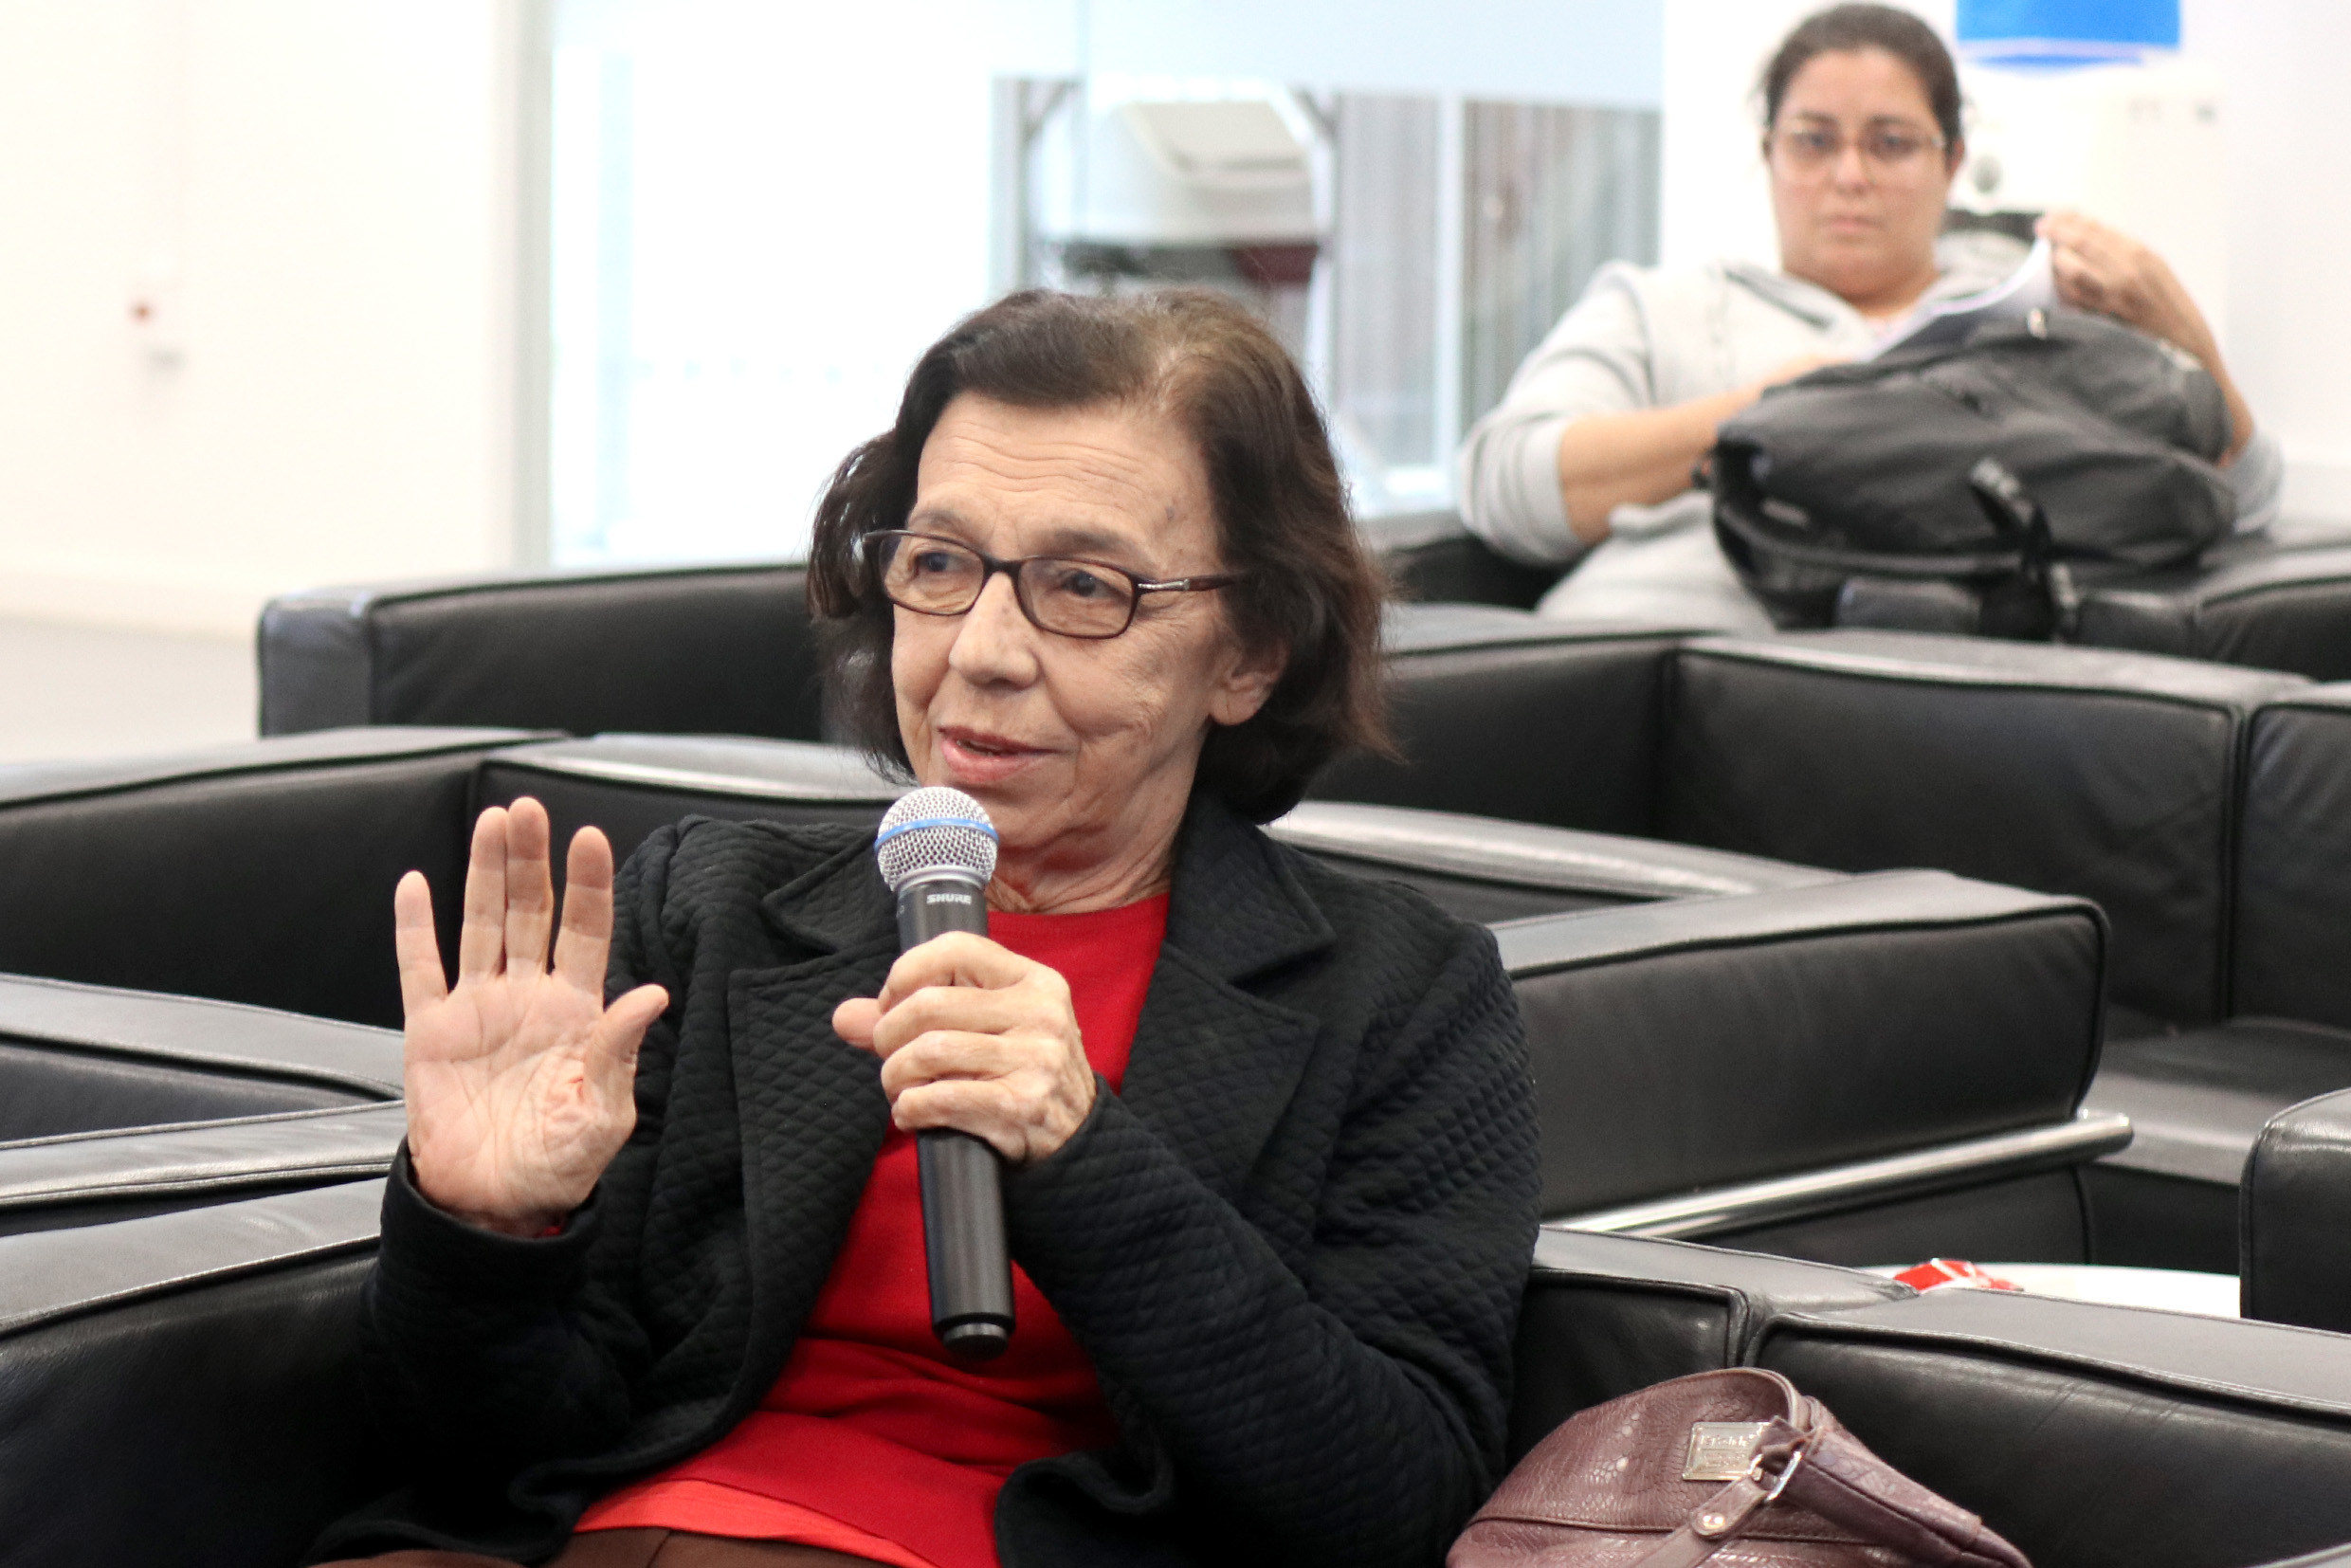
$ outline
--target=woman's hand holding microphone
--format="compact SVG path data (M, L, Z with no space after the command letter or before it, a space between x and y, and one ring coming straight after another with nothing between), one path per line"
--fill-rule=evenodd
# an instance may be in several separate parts
M581 829L570 846L560 929L556 927L547 812L526 796L480 815L471 843L456 987L447 984L426 878L410 871L395 890L396 939L405 1012L405 1081L410 1168L423 1196L445 1212L485 1230L526 1238L545 1233L582 1205L635 1125L633 1074L643 1035L669 1003L663 987L641 985L606 1007L602 996L612 924L612 856L598 830ZM1090 1112L1096 1088L1064 976L978 936L952 933L902 956L879 998L850 998L837 1008L833 1026L844 1040L883 1058L883 1085L902 1128L955 1128L982 1138L1017 1167L1055 1153Z

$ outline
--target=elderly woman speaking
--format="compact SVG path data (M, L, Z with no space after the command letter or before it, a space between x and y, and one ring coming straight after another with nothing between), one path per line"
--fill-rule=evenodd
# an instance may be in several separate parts
M690 820L649 838L615 881L599 833L576 836L554 949L547 822L533 801L483 813L474 837L456 988L446 985L421 876L397 890L410 1135L386 1195L382 1252L364 1300L371 1391L412 1485L331 1529L317 1556L405 1564L730 1564L1431 1563L1500 1476L1515 1315L1535 1227L1536 1138L1522 1033L1492 939L1407 891L1323 869L1259 831L1340 748L1379 742L1378 576L1358 547L1316 406L1283 350L1243 310L1201 293L1120 301L1015 295L959 324L916 366L894 427L847 460L820 506L810 593L833 635L835 693L883 760L982 801L1002 837L983 937L951 933L902 954L869 831ZM1000 1153L1019 1328L1001 1358L972 1366L942 1354L930 1327L913 1132L973 1133Z

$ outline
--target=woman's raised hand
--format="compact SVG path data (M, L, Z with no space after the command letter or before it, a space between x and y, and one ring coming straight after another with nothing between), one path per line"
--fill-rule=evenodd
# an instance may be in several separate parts
M481 813L472 839L456 988L446 984L426 878L411 870L395 892L396 940L405 1012L405 1080L410 1167L422 1194L443 1211L483 1229L524 1237L542 1233L582 1204L634 1126L633 1069L644 1033L668 1004L662 987L643 985L606 1007L602 997L612 921L612 857L600 830L583 828L570 844L560 932L555 933L548 817L538 801L525 797Z
M1097 1086L1063 975L973 933L949 933L914 947L896 961L879 997L854 997L840 1003L833 1015L835 1033L883 1058L882 1084L901 1129L952 1128L981 1138L1015 1167L1032 1164L1057 1152L1090 1114Z

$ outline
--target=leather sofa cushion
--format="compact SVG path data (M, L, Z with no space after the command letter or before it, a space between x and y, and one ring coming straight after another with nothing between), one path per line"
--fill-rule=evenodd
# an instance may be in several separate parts
M1394 731L1404 761L1359 755L1339 758L1312 783L1310 797L1447 810L1596 831L1654 836L1655 756L1667 660L1679 637L1652 627L1570 627L1517 611L1471 606L1398 606L1389 611L1388 655Z
M2351 1540L2351 1340L2271 1325L1983 1291L1946 1290L1856 1310L1787 1316L1767 1327L1755 1358L1821 1400L1861 1439L1904 1472L1977 1513L2036 1563L2083 1568L2229 1568Z
M2234 1187L2265 1123L2287 1106L2330 1090L2351 1087L2351 1032L2285 1019L2243 1017L2205 1029L2109 1042L2087 1101L2093 1108L2121 1112L2133 1120L2133 1145L2106 1158L2109 1165L2180 1179Z
M2234 955L2234 1011L2305 1019L2351 1029L2351 684L2301 691L2264 708L2253 720L2239 843Z
M215 1001L78 985L25 976L0 975L0 1140L21 1140L158 1123L371 1103L396 1099L401 1091L401 1041L396 1032Z
M1674 660L1673 699L1661 781L1660 829L1668 837L1845 870L1928 865L1994 882L2070 893L2097 900L2113 924L2112 994L2118 1002L2170 1020L2198 1024L2224 1016L2231 854L2244 731L2256 705L2304 687L2294 677L2125 653L1880 632L1833 632L1693 643Z
M2103 925L2088 904L1915 871L1738 897L1660 903L1505 923L1496 930L1530 1039L1543 1151L1542 1212L1571 1213L2070 1119L2096 1065Z
M264 735L355 725L501 725L590 734L610 730L748 734L815 739L821 733L822 694L802 571L793 566L765 564L492 578L314 592L279 598L265 609L259 632Z
M0 878L13 915L0 924L0 971L244 1002L327 1017L395 1026L401 1017L392 943L392 888L406 869L423 869L431 881L446 950L454 952L472 776L483 752L528 737L508 731L423 730L330 733L256 741L137 762L13 770L0 781Z

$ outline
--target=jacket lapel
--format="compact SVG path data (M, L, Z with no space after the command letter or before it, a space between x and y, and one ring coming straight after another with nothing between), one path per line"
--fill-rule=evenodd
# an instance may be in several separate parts
M740 1129L747 1250L753 1263L751 1342L734 1402L756 1401L778 1374L847 1231L887 1129L888 1112L874 1058L835 1036L829 1017L841 999L878 993L897 954L894 912L866 840L766 897L762 910L771 924L811 957L776 967L738 971L728 978L729 1034Z
M1329 948L1335 939L1329 924L1267 837L1204 795L1194 803L1180 841L1166 939L1139 1021L1121 1097L1213 1192L1234 1198L1292 1095L1321 1034L1320 1019L1252 994L1246 984Z

